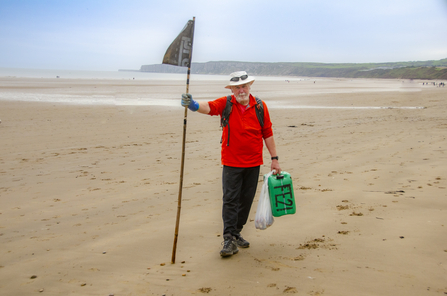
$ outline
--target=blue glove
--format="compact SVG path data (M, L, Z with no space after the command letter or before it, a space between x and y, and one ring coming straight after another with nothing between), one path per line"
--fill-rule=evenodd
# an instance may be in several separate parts
M182 98L181 103L183 107L189 107L187 108L194 112L197 111L199 108L199 103L193 99L191 94L182 94Z

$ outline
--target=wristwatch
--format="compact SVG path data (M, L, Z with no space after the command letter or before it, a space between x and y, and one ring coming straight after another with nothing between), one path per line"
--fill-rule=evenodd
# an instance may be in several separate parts
M279 160L279 157L277 156L273 156L275 157L271 157L271 160L275 160L273 159Z

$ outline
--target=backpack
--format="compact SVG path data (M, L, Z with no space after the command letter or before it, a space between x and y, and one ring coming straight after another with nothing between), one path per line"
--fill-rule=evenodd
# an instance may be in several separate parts
M227 146L229 146L230 132L229 117L232 111L232 107L233 103L231 102L232 96L228 94L227 98L226 105L222 113L221 118L221 127L223 128L228 125L228 135ZM258 120L262 129L263 125L264 127L264 110L262 100L261 100L257 97L255 97L257 104L255 105L255 109ZM221 142L222 144L222 139Z

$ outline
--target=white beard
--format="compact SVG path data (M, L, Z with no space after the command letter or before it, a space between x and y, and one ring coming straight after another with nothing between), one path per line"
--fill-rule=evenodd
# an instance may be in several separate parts
M249 103L249 95L247 94L238 94L240 95L236 96L235 97L238 103L245 106L246 105Z

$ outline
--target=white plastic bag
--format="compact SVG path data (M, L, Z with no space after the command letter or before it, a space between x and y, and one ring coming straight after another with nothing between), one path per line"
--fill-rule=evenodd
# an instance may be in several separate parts
M261 194L259 200L255 218L255 225L256 229L264 230L273 224L274 220L272 213L269 195L268 184L268 178L274 173L272 171L264 176L264 183L262 187Z

